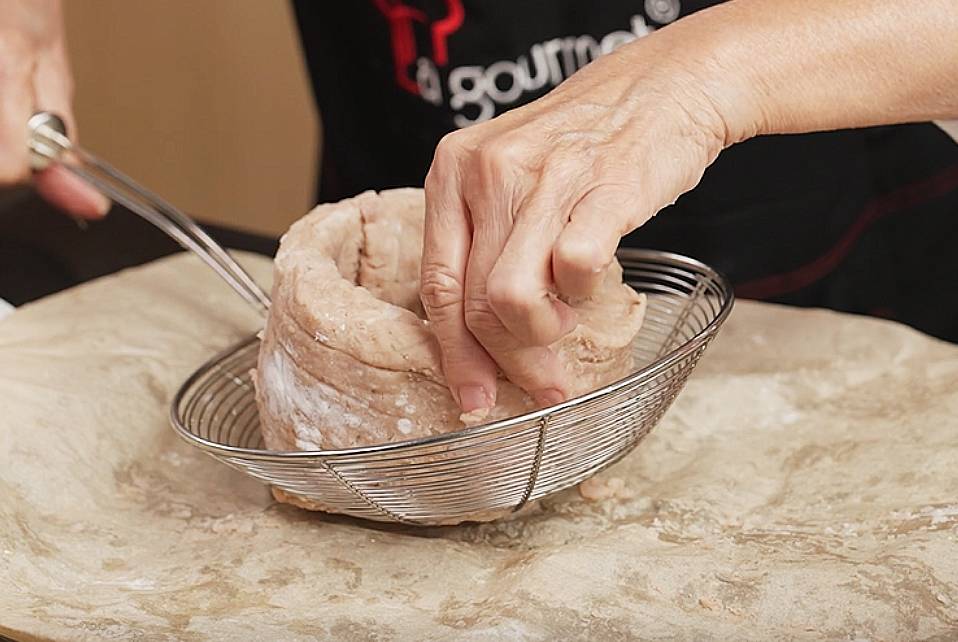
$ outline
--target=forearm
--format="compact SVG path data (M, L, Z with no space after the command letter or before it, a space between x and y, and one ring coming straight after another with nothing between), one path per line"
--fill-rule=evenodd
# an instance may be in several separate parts
M907 4L896 0L735 0L692 15L654 35L668 41L685 66L695 75L725 123L726 145L760 134L796 133L958 117L958 0L924 0Z

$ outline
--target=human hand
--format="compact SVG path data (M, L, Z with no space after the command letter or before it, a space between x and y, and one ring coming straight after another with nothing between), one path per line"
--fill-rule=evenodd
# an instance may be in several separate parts
M736 0L698 11L591 63L542 99L493 120L447 136L439 145L426 184L426 215L421 294L442 349L445 375L454 394L465 412L494 403L496 366L545 405L565 396L566 383L548 346L575 326L575 314L556 295L581 296L592 290L620 238L694 186L722 148L755 135L809 132L958 117L958 44L954 0L928 0L905 12L895 0L850 0L828 4L811 13L805 0Z
M39 110L50 110L63 118L73 139L77 137L72 108L72 78L68 63L63 30L60 0L0 0L0 187L27 182L31 178L27 122L32 113ZM61 166L54 164L32 176L35 188L44 199L73 215L84 218L97 218L106 214L110 204L104 196Z
M426 183L426 222L421 279L421 297L440 344L447 383L464 412L494 405L497 365L509 379L529 392L541 406L565 400L569 386L549 346L576 327L576 313L563 299L588 296L599 285L621 238L694 186L728 140L724 119L694 73L670 61L668 40L648 36L590 64L542 99L493 119L446 136L438 146Z

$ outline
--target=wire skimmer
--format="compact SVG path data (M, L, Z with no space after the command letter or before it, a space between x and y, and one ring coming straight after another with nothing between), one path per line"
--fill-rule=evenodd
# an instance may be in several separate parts
M372 520L420 525L457 523L478 516L487 518L508 514L534 501L577 484L629 453L661 419L730 312L735 298L728 280L709 266L690 258L659 251L624 249L619 252L626 282L649 297L644 324L632 347L637 370L624 379L558 405L505 420L417 440L338 450L303 452L264 451L250 370L255 366L260 341L253 335L210 359L182 384L169 409L172 426L183 439L219 460L294 497L335 512ZM60 159L77 174L162 229L209 264L247 301L265 313L270 300L230 256L186 216L103 162L71 145L55 116L40 113L31 120L31 147L38 159Z

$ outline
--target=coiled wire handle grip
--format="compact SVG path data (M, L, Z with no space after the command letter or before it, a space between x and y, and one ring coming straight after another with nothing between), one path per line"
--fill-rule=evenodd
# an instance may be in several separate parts
M28 123L32 167L42 170L52 162L57 162L111 199L137 214L170 236L186 249L195 253L235 290L244 299L265 316L270 306L270 299L243 268L215 241L191 219L172 205L141 186L124 174L75 145L69 140L63 120L55 114L48 112L38 112L31 117Z

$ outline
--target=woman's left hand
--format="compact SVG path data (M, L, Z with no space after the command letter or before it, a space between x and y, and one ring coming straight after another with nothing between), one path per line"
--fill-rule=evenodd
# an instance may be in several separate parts
M576 313L558 297L585 297L595 289L613 258L619 240L696 184L727 141L725 123L694 73L664 60L650 35L590 64L542 99L484 123L447 135L440 143L426 181L426 225L421 288L422 300L442 348L444 370L449 386L464 412L494 404L497 367L543 405L557 403L567 397L568 384L549 346L576 327Z
M421 294L441 346L446 378L465 412L494 404L497 368L545 405L564 399L568 388L548 346L576 326L575 313L555 295L585 296L597 285L621 238L695 185L722 148L758 134L794 133L958 117L958 17L953 0L931 0L904 7L896 0L844 0L810 8L807 0L733 0L697 12L593 62L543 98L490 121L446 136L439 146L426 182L426 221Z

